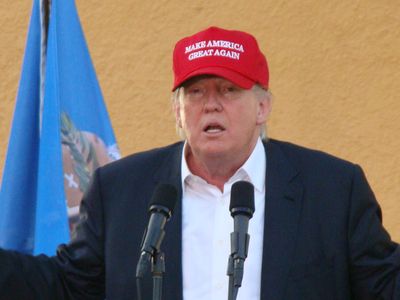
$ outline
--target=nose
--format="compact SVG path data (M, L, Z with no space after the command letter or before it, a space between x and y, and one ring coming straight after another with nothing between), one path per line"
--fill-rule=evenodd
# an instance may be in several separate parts
M207 95L205 100L204 109L205 112L213 112L217 111L218 112L222 111L222 104L219 98L219 96L217 92L215 91L210 91Z

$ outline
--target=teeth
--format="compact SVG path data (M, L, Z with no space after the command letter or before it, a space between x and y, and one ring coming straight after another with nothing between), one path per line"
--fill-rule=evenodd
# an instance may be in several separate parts
M210 133L214 133L221 132L223 129L221 127L217 126L210 126L208 127L207 127L206 131Z
M207 130L207 132L212 133L214 133L222 131L221 129L217 128L211 128Z

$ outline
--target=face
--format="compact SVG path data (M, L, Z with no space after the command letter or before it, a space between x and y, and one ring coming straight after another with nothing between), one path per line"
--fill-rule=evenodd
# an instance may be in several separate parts
M246 90L239 87L227 80L219 77L196 77L185 84L179 101L174 107L177 124L185 133L191 151L197 159L217 158L236 159L249 156L255 145L259 135L261 126L265 123L271 107L270 100L258 93L253 89Z

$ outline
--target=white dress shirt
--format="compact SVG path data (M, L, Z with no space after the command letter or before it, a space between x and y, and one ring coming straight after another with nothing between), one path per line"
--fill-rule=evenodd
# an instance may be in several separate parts
M183 193L182 245L183 283L183 300L221 300L228 299L228 285L229 279L226 273L230 252L230 234L233 230L233 219L230 214L229 208L231 185L237 181L242 180L251 182L255 188L255 212L249 223L249 231L250 239L248 256L244 265L244 275L241 288L238 293L238 300L260 300L264 222L266 156L262 141L259 139L251 155L241 168L224 184L223 193L216 187L190 172L183 151L182 160L182 187Z

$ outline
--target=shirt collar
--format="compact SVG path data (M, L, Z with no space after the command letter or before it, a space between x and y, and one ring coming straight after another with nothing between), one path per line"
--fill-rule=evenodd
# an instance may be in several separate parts
M239 180L246 180L252 183L258 192L263 192L265 188L266 164L266 154L262 143L261 138L258 138L256 145L247 161L242 165L228 181L232 181L235 182ZM185 193L185 180L189 177L199 177L195 175L189 170L186 159L185 154L187 144L186 140L184 146L182 153L182 159L181 168L182 188Z

